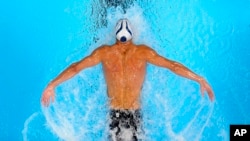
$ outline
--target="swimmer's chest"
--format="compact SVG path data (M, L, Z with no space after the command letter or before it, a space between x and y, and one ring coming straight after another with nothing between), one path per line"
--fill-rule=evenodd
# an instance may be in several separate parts
M142 59L135 53L129 53L125 54L109 54L111 55L103 59L103 63L102 63L105 70L113 72L120 72L124 71L129 72L127 71L132 71L137 72L135 71L140 71L144 70L146 65L146 61Z

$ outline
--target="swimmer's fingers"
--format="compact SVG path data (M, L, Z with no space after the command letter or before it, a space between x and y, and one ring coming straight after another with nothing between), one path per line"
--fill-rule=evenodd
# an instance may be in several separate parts
M49 99L51 99L47 96L49 95L43 94L42 101L41 101L43 105L43 106L48 107L49 103Z
M43 106L46 106L47 101L44 94L43 95L41 99L41 102Z
M54 90L50 88L47 88L44 92L41 100L42 104L46 107L48 107L50 103L50 99L53 103L54 101Z
M205 92L206 90L209 97L210 101L214 101L214 94L212 89L208 83L205 83Z
M201 93L204 98L204 95L206 91L209 97L210 101L213 101L214 99L214 94L212 89L208 83L204 80L201 82Z
M211 88L209 86L209 89L207 91L210 101L214 101L214 94Z

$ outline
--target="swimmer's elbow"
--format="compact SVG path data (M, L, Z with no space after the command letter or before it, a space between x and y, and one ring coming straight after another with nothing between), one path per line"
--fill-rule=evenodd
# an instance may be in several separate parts
M176 62L172 62L174 63L171 63L170 68L171 71L175 72L179 72L179 71L181 68L180 64Z
M74 73L78 73L81 69L79 67L79 63L73 63L72 65L71 63L70 70L70 71Z

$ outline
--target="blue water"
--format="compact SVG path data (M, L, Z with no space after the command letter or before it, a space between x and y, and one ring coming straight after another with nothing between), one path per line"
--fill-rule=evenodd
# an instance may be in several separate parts
M216 101L211 104L207 96L201 97L198 84L194 82L178 76L166 69L156 67L149 64L147 70L147 74L142 93L143 124L145 131L144 141L164 141L168 140L179 141L229 141L229 124L250 124L250 93L249 89L250 79L250 0L237 1L213 0L202 1L194 0L168 0L156 0L150 1L144 0L128 1L124 4L118 1L114 3L107 3L103 0L85 0L51 1L47 0L39 1L24 0L24 1L12 0L0 3L0 62L1 66L0 73L0 141L43 141L47 140L54 141L60 140L75 141L83 140L94 141L105 141L107 136L107 119L108 106L106 93L106 88L101 65L84 70L72 79L59 86L56 90L56 101L48 108L43 108L40 104L40 97L46 85L64 69L72 63L90 54L94 49L103 44L111 44L115 43L114 26L117 20L124 17L130 19L135 32L134 42L140 44L147 44L157 51L161 55L173 60L180 62L209 81L215 93Z

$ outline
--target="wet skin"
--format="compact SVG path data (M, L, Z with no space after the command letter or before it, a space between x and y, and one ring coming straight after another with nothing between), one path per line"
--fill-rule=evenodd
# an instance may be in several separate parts
M42 96L41 101L44 106L49 106L51 100L54 101L55 95L54 89L61 83L71 78L82 70L86 68L94 66L100 63L103 65L103 70L105 78L107 85L108 92L107 93L110 100L110 107L114 109L140 109L140 98L141 90L145 77L146 72L146 68L147 62L157 66L169 69L176 74L181 76L195 81L199 83L202 95L206 92L212 102L214 99L214 94L210 86L207 81L190 70L181 64L177 62L167 59L157 54L154 50L149 47L145 45L136 45L129 41L125 43L118 41L114 45L110 46L103 46L98 48L90 55L78 62L72 64L50 83L44 91Z

